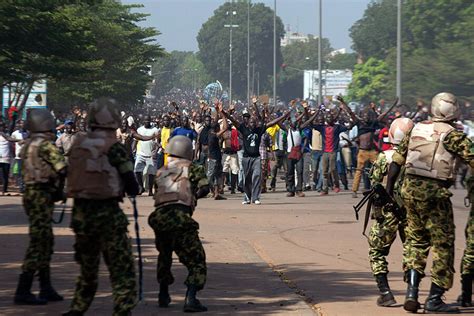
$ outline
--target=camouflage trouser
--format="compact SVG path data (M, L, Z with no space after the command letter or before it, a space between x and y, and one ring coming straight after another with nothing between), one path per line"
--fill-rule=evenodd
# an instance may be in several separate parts
M404 205L407 211L406 242L404 246L404 255L403 262L405 267L405 271L409 269L414 269L423 276L429 251L431 247L433 251L433 263L431 271L431 276L432 282L445 289L449 289L452 287L454 271L454 253L455 227L454 223L452 205L449 198L443 198L424 201L408 199L404 199Z
M80 275L77 280L75 293L71 306L71 310L86 312L93 300L98 284L98 273L101 253L103 254L104 260L108 268L113 291L114 310L113 315L126 315L136 304L136 286L134 260L131 247L131 242L127 234L128 219L119 207L117 200L107 200L101 201L95 200L75 199L71 226L76 234L75 253L75 259L80 265Z
M474 205L471 204L471 209L467 223L465 231L466 243L466 248L465 248L461 263L461 274L474 274ZM474 201L470 202L474 204Z
M174 251L178 257L180 262L188 268L188 275L185 282L186 285L194 285L199 290L203 288L206 282L207 270L205 252L198 235L199 224L193 220L187 211L179 208L169 207L158 209L151 213L148 220L155 233L155 238L156 247L159 252L157 267L157 279L158 283L171 284L175 281L171 272L172 260L172 252Z
M22 267L23 272L28 272L33 273L39 270L49 267L53 251L54 239L51 220L54 207L54 202L51 194L47 191L34 188L27 186L23 198L24 209L29 217L29 234L30 240Z
M392 212L385 211L381 211L381 217L374 220L370 230L368 239L369 245L369 259L373 275L381 274L385 274L389 272L386 257L389 253L392 244L395 240L400 225L404 225L406 223L401 223L393 214Z

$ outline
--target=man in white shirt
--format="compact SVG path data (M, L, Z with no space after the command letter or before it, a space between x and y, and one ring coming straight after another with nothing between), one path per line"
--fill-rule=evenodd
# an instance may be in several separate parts
M16 142L15 145L15 160L14 171L17 170L16 174L17 184L21 193L25 192L24 191L24 185L22 177L22 161L21 156L20 154L23 146L22 142ZM18 120L20 121L17 121L17 129L12 133L11 137L17 140L21 141L25 139L27 135L27 133L25 129L24 128L24 123L22 120Z
M137 148L137 152L134 170L140 189L140 194L144 192L143 183L143 176L144 170L148 177L148 186L149 196L153 196L153 187L154 179L156 172L156 168L153 157L158 147L157 141L153 140L149 140L147 141L139 141ZM144 121L144 125L137 129L137 134L145 136L151 136L159 134L159 129L151 126L151 117L147 115Z

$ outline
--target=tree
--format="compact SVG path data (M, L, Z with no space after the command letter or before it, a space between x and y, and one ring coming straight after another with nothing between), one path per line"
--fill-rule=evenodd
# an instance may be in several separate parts
M288 100L296 98L300 98L303 96L304 82L304 77L303 70L311 70L318 69L318 38L310 37L307 42L294 42L282 48L283 62L280 74L278 91L282 99ZM329 40L327 38L323 38L322 43L322 65L324 69L328 66L327 57L332 50Z
M453 93L461 99L471 99L474 94L474 78L472 74L474 73L474 60L471 56L474 49L474 44L469 45L457 42L445 44L442 49L419 49L411 55L404 56L404 71L402 77L403 102L409 104L414 104L418 98L429 100L437 93L443 91L447 91ZM395 72L390 72L388 79L389 90L394 92L396 83ZM389 68L395 69L395 53L387 58Z
M154 85L152 90L152 94L157 97L161 97L173 88L179 88L188 90L195 89L202 89L211 80L204 68L204 66L198 58L196 53L191 52L173 51L165 55L167 56L158 60L153 66L152 71L154 79Z
M5 0L0 3L0 42L0 79L3 86L10 86L14 83L19 83L19 93L24 95L23 101L20 105L20 110L24 105L35 80L50 78L66 78L98 69L103 64L101 60L95 59L90 56L94 48L93 39L88 29L88 19L78 13L82 10L82 5L87 5L87 1L69 1L65 0L49 1L30 0L26 1ZM19 97L14 101L18 106Z
M354 53L347 53L345 54L337 54L332 57L328 60L329 66L327 66L331 69L347 69L354 70L354 68L357 62L357 55Z
M201 28L197 37L199 48L199 58L213 80L218 80L227 85L229 84L229 29L223 26L231 23L230 15L226 15L226 12L236 11L236 15L232 16L232 24L240 26L233 29L233 93L241 97L246 97L247 81L247 1L241 1L232 4L227 2L214 11L214 15L205 22ZM255 71L260 73L262 90L271 91L271 78L273 74L273 32L273 10L261 3L252 3L250 10L250 64L255 63ZM280 65L282 60L280 48L280 39L284 33L284 25L278 16L276 29L277 37L277 65Z
M374 58L369 58L365 63L356 65L354 71L352 81L349 88L348 98L356 101L360 101L366 103L381 99L386 93L389 88L387 81L387 77L389 73L389 69L385 61Z
M92 5L84 6L78 14L89 21L88 27L93 39L94 48L89 58L102 61L100 67L94 71L90 71L85 74L65 79L57 78L51 82L50 90L51 96L50 100L53 105L76 103L85 103L101 96L109 96L117 99L121 104L131 106L141 102L151 78L148 73L151 65L158 57L162 56L162 49L151 38L159 34L155 29L137 26L139 22L143 21L147 15L139 13L134 13L130 10L142 7L140 6L127 6L111 0L104 0Z
M426 48L430 49L438 47L443 47L446 43L457 42L473 43L474 15L474 4L472 1L458 0L441 0L437 1L423 0L417 1L407 1L405 5L408 19L407 24L411 35L410 41L415 48Z
M361 20L356 21L350 29L350 36L353 41L352 47L359 55L364 60L373 57L380 59L384 59L391 48L396 46L397 30L397 2L392 0L379 0L370 2Z

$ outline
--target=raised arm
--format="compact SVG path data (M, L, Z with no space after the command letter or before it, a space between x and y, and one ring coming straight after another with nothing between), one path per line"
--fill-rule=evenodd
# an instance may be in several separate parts
M225 118L230 120L233 125L237 128L239 128L240 124L237 120L236 120L229 114L225 111L226 110L221 109L221 113L223 114Z
M355 114L346 103L342 97L340 96L338 96L337 99L341 104L341 109L348 113L351 118L353 122L353 124L355 124L359 121L356 115Z
M384 120L383 119L389 112L393 110L393 109L398 103L399 98L397 97L393 104L392 104L390 108L389 108L384 112L380 114L377 118L378 121Z
M266 128L273 126L282 122L286 119L287 119L291 112L291 110L287 110L282 116L271 121L267 123L266 124Z
M263 121L263 118L260 113L258 109L257 103L258 99L255 97L253 97L252 100L253 107L257 117L259 121Z
M216 108L218 112L223 120L223 126L221 130L217 133L217 137L221 137L227 130L228 129L228 125L227 118L223 115L222 110L223 110L222 106L222 102L221 104L220 102Z

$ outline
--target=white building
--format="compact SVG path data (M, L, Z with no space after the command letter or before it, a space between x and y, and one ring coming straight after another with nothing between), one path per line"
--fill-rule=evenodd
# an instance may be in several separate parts
M352 80L352 70L322 70L322 94L324 97L328 96L347 95L349 85ZM318 82L319 80L319 70L304 70L304 99L317 99L319 88Z
M312 35L306 35L296 32L288 32L288 30L285 34L285 35L281 41L281 46L283 47L296 42L308 42Z

